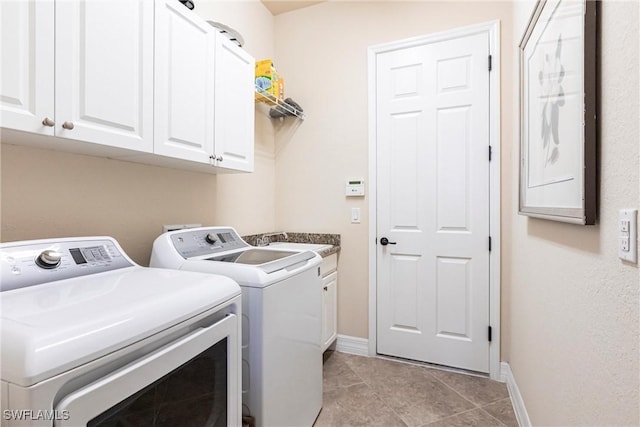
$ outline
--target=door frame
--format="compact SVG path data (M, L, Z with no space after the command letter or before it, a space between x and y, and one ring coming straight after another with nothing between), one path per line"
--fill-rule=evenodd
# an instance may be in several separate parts
M481 33L487 33L489 37L489 53L492 57L492 67L489 77L490 81L489 94L489 143L492 148L492 160L489 164L490 174L490 192L489 197L490 221L489 230L492 242L489 258L489 290L490 294L489 305L489 320L492 331L492 340L489 347L489 376L495 380L500 380L500 350L501 336L500 329L501 249L500 224L501 194L500 105L500 20L488 22L373 46L368 48L368 69L369 165L369 274L369 328L368 351L369 357L377 355L377 206L377 177L376 90L377 78L376 71L377 55L388 52Z

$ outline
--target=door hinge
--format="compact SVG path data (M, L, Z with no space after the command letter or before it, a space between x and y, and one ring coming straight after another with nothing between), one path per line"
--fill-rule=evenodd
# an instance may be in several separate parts
M493 160L492 159L492 147L493 146L489 145L489 161Z
M489 55L488 58L488 71L492 71L492 55Z
M492 240L491 236L489 236L488 241L488 246L490 253L492 249Z
M488 341L491 342L492 340L492 327L490 326L488 326Z

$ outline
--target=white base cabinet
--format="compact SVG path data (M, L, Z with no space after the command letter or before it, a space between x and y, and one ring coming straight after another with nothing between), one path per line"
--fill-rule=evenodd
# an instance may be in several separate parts
M323 306L322 349L323 352L334 342L337 337L337 272L333 272L322 279L323 293Z
M337 339L337 291L338 283L337 260L337 254L333 254L323 259L321 270L323 291L322 310L322 351L324 352Z

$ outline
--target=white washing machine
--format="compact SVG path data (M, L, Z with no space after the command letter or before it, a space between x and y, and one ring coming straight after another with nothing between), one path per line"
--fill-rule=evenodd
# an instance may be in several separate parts
M85 237L6 243L0 245L0 322L1 426L104 426L119 425L178 426L236 426L241 424L241 355L240 346L241 324L241 290L237 283L225 276L139 267L127 256L115 240L108 237Z
M205 227L164 233L154 241L150 266L222 274L235 280L241 285L243 314L242 325L242 385L243 414L254 416L257 427L312 426L322 406L321 308L322 301L320 269L321 257L312 251L298 252L251 246L242 240L234 229L229 227Z

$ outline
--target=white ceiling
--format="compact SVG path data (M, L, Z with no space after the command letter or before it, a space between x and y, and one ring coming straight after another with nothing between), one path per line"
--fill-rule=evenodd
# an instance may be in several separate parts
M272 0L261 0L262 2L267 8L274 16L280 14L294 10L307 7L316 4L321 3L328 0L318 0L314 1L302 0L294 1Z

